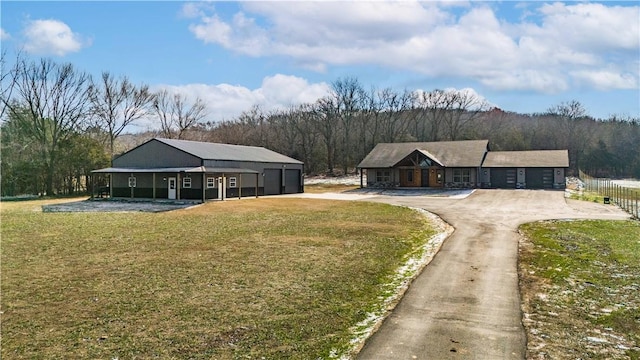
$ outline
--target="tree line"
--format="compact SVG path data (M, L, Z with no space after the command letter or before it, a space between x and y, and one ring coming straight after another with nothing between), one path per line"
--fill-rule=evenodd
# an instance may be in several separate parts
M87 179L90 175L91 170L108 166L116 152L115 147L118 139L129 126L144 118L156 117L161 134L166 137L180 137L184 131L202 120L206 115L204 102L198 98L190 102L186 95L178 93L170 94L166 89L153 93L146 84L134 84L125 76L117 77L105 71L97 79L67 63L59 63L47 58L34 60L19 56L10 67L3 54L2 65L0 103L2 154L1 171L3 196L21 194L71 194L86 190Z
M357 165L378 142L418 142L481 139L489 139L491 150L569 149L571 170L581 169L596 176L632 176L640 178L640 118L612 116L608 119L595 119L589 116L582 104L576 101L561 103L537 114L519 114L495 108L471 91L442 90L420 91L366 88L355 78L341 78L332 83L328 95L312 103L293 105L285 109L266 111L255 105L232 120L211 121L203 100L198 98L192 101L185 95L164 90L152 92L147 84L134 84L126 77L104 72L97 79L67 63L62 64L46 58L33 60L18 56L13 66L7 66L3 55L2 88L0 106L2 152L1 171L3 196L21 194L68 194L86 190L84 181L93 169L109 166L111 158L154 136L265 147L303 161L306 174L340 174L354 172ZM143 119L155 121L157 130L145 133L127 134L128 129Z
M330 94L314 103L293 106L288 109L266 112L255 106L235 119L221 122L199 124L191 129L188 136L197 140L263 146L303 161L307 173L350 173L377 143L408 142L425 142L488 139L491 151L565 149L569 150L570 172L577 174L578 168L595 176L640 178L640 119L627 116L612 116L608 119L597 119L590 117L582 104L577 101L563 102L537 114L522 114L504 111L491 106L473 92L437 89L428 92L406 91L397 92L391 89L365 89L356 78L343 78L332 83Z

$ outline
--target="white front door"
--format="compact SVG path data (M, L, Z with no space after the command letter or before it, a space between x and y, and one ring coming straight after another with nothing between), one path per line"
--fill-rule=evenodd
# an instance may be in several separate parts
M168 199L176 199L176 186L177 184L176 179L175 177L172 177L168 178Z
M218 199L222 200L223 198L225 182L224 184L224 178L222 177L218 177Z

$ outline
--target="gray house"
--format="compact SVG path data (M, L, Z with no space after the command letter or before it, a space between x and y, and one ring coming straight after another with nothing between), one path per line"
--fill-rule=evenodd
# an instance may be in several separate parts
M197 200L222 199L230 197L236 197L298 193L303 192L303 174L304 166L302 162L262 147L256 147L169 139L155 138L144 143L114 159L110 168L94 170L94 174L109 174L108 192L111 197L161 199L182 199Z
M366 187L418 187L449 188L474 188L478 187L493 188L565 188L565 171L569 165L568 150L509 151L495 152L489 151L488 140L468 140L462 141L391 143L380 143L362 161L358 166L361 171L361 186L364 187L362 178L365 171L367 175Z
M464 141L389 143L380 143L363 159L358 168L367 172L367 187L408 187L463 188L476 187L479 182L478 175L485 155L488 149L488 140L470 140Z

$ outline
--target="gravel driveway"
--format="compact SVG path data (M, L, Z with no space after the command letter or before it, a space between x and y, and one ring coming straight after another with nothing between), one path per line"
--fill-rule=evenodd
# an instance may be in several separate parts
M198 205L198 202L182 201L138 201L116 200L85 200L54 204L42 206L42 212L162 212L186 208Z
M504 190L478 190L464 199L421 197L378 196L364 200L389 203L421 208L437 214L454 227L455 231L432 261L414 281L402 300L374 335L369 339L357 359L438 359L449 358L478 359L524 359L527 339L522 325L517 270L518 239L517 226L523 223L546 219L580 218L627 219L629 215L614 206L565 199L562 191Z

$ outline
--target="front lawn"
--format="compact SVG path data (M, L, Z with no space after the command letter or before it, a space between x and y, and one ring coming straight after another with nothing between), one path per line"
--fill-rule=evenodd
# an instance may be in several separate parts
M523 322L527 331L528 340L527 359L640 359L640 252L640 223L636 221L604 221L586 220L581 221L547 221L524 225L520 228L524 236L521 242L519 271L524 314Z
M420 256L421 247L434 232L423 216L409 209L381 204L300 199L281 199L271 198L208 203L191 209L162 213L42 213L38 201L2 203L1 305L2 335L1 354L3 359L239 359L317 359L348 353L352 347L353 327L379 308L382 300L378 297L393 288L389 283L398 268L410 257Z

